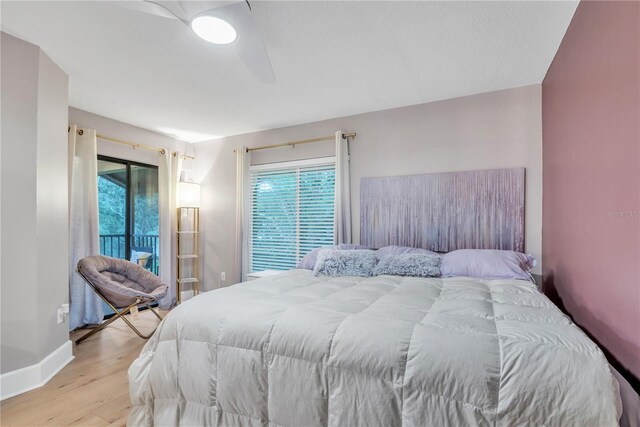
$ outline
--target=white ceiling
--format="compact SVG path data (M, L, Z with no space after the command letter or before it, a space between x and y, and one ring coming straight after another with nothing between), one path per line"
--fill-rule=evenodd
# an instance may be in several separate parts
M24 2L1 1L2 30L40 46L70 77L70 104L74 107L162 133L178 135L179 139L195 141L279 127L537 83L542 81L578 4L574 1L452 2L324 2L252 2L252 9L270 57L278 83L271 85L262 84L244 66L229 46L214 46L199 39L182 23L97 1L83 2Z

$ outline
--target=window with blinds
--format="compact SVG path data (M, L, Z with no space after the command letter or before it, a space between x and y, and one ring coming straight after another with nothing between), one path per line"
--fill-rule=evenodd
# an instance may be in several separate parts
M333 244L334 228L335 158L317 159L251 167L250 192L250 216L249 243L251 272L269 269L282 270L294 268L299 260L307 253L317 247Z

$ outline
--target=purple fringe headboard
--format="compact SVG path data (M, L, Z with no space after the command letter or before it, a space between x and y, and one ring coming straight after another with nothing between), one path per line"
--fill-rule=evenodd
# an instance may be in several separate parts
M402 176L362 178L360 194L360 244L378 248L390 245L418 247L440 252L469 248L524 251L525 173L525 168L515 168Z

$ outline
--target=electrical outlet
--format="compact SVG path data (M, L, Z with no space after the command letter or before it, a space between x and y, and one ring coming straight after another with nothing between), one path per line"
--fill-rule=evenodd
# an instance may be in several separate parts
M220 275L220 281L222 282L226 281L226 274L225 272L221 272Z
M59 306L61 307L57 309L57 324L59 324L63 323L65 318L69 315L69 305L70 304L66 303Z

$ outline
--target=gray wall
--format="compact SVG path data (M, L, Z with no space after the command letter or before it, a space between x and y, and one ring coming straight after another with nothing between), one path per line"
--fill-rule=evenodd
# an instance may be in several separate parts
M68 322L57 325L56 320L57 307L68 301L68 228L67 135L68 77L38 47L1 33L1 161L1 250L1 373L7 372L37 363L68 340Z
M235 179L236 173L234 149L242 145L253 147L334 134L336 130L357 132L357 136L351 144L351 173L353 232L354 242L359 241L359 199L360 181L361 177L414 174L496 168L526 167L526 250L534 255L538 261L536 273L540 271L541 257L542 178L541 95L540 84L401 108L375 112L225 138L197 144L194 177L202 183L202 199L201 218L204 289L210 289L235 283L239 278L235 257ZM256 152L252 159L253 164L321 156L333 155L334 149L331 142L321 142L291 147ZM220 283L218 276L221 271L227 272L227 282Z

